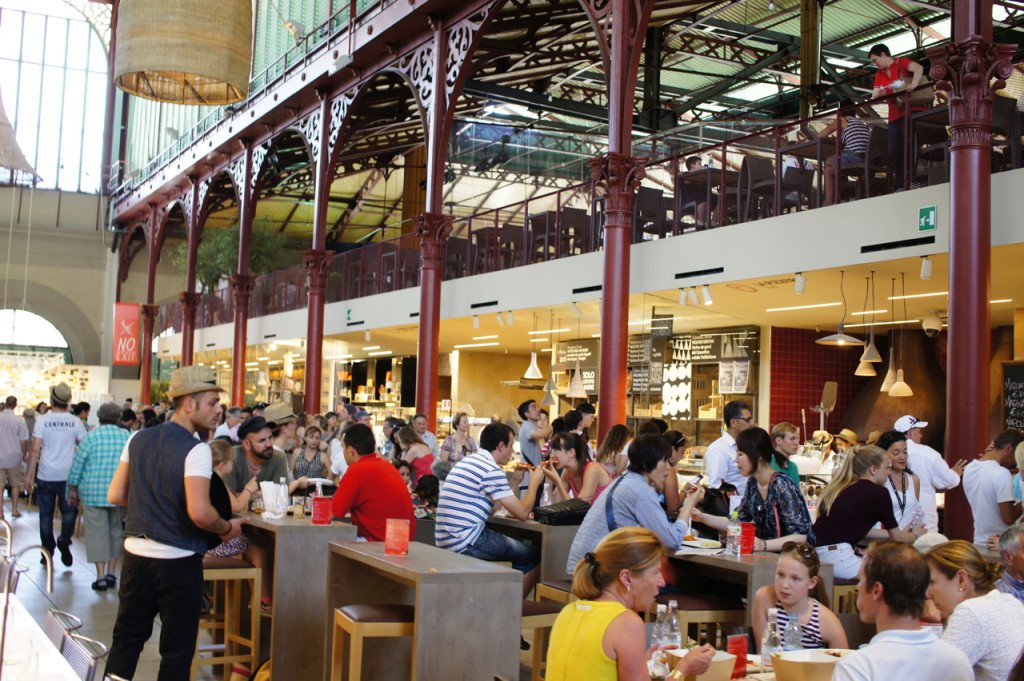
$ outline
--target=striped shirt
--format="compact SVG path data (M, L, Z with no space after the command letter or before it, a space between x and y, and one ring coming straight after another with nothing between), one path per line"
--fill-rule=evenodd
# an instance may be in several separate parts
M120 460L121 454L130 435L128 431L115 425L106 424L100 426L87 434L80 443L75 453L68 478L68 484L78 488L78 494L85 506L108 507L113 506L107 500L107 492Z
M843 131L842 138L842 143L843 151L858 155L862 157L867 153L870 137L870 131L867 125L861 120L854 116L846 118L846 125Z
M513 495L505 472L499 468L490 452L479 449L457 462L449 473L441 490L436 514L435 539L436 547L462 552L479 537L492 510L494 502Z
M810 599L812 607L810 620L805 624L801 625L801 644L804 649L818 649L827 648L826 643L821 635L820 622L820 604L815 598ZM789 622L789 616L781 602L777 601L775 605L777 612L777 631L782 635Z

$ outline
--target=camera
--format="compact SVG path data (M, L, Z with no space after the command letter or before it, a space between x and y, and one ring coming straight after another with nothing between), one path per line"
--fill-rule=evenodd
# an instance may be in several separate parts
M931 311L922 318L922 327L926 335L930 338L936 337L942 331L942 320L935 310Z

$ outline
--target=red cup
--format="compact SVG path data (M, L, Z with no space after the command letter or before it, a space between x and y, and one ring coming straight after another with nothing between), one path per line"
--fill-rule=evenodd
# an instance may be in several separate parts
M733 671L731 675L731 679L741 679L747 677L747 667L748 637L745 635L731 635L727 637L727 652L736 656L736 659Z
M331 523L332 509L332 497L328 496L313 496L313 502L312 517L311 521L313 525L327 525Z
M408 519L401 519L389 518L386 521L385 538L385 555L407 555L409 546L410 523Z
M754 551L756 532L756 525L752 522L741 522L740 549L740 554L752 554Z

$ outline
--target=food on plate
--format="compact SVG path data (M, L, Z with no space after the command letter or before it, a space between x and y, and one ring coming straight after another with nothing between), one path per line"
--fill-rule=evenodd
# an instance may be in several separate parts
M686 534L688 535L685 535L683 541L697 541L698 537L694 535L690 534Z

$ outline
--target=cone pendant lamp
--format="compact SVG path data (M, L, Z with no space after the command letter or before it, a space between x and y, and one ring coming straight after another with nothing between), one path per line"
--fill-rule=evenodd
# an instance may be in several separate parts
M566 397L571 398L587 398L588 396L583 384L579 360L577 360L575 366L575 371L570 383L569 389L566 394Z
M873 363L862 360L855 371L855 375L868 377L877 375Z
M880 392L884 392L888 393L891 388L896 381L897 375L895 367L894 349L890 347L889 352L888 365L884 380L880 388Z
M904 381L904 373L902 369L896 371L896 380L889 390L888 393L890 397L908 397L913 396L913 392L909 385Z
M537 352L531 352L531 362L524 375L524 378L531 379L538 379L543 378L542 372L539 368L537 360Z

